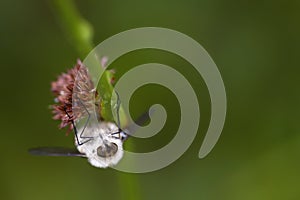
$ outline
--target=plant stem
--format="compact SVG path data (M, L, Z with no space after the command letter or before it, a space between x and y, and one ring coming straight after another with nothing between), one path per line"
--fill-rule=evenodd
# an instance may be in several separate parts
M81 57L85 57L93 48L92 37L93 39L93 29L91 25L81 16L74 3L73 0L52 0L52 5L54 13L67 38L74 47L80 56ZM111 79L114 75L110 71L106 70L103 75L99 85L101 90L100 95L102 100L101 111L101 116L108 121L113 121L113 116L111 112L111 95L113 91L113 87L111 83ZM122 108L120 108L120 116L123 123L127 121Z
M70 40L70 42L75 48L81 57L85 56L92 50L93 46L92 44L93 30L90 24L84 19L80 16L80 14L76 8L74 3L73 0L51 0L52 4L54 13L60 25L65 33L66 37Z
M74 0L51 0L51 4L53 11L65 34L80 56L81 57L85 57L93 48L92 37L93 39L93 30L91 25L83 18L82 18L73 1ZM141 199L139 193L137 175L133 174L129 174L118 172L118 176L120 187L119 188L120 193L124 199L131 199L129 200ZM105 79L104 80L105 82L104 87L101 88L101 93L112 93L113 87L110 82L112 74L107 70L104 75ZM112 121L113 119L110 111L110 102L111 98L103 100L108 103L102 106L105 114L104 119ZM127 144L131 146L133 144ZM119 109L122 110L122 108Z
M124 188L120 190L121 192L120 196L122 197L121 199L139 200L141 199L140 188L139 190L140 186L138 183L137 178L138 175L136 174L130 174L122 172L120 172L119 177L118 175L120 181L119 181L121 185L120 186L120 187Z

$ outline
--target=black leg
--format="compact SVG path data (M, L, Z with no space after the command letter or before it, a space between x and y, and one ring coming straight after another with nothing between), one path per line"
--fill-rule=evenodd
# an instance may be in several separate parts
M117 125L119 130L118 132L119 134L122 130L121 131L120 118L120 104L121 104L119 95L115 90L115 92L117 96L117 106L116 110L117 114Z
M78 134L77 136L78 132L77 129L73 120L71 120L71 122L73 126L74 132L76 139L78 145L81 145L80 141L79 143ZM71 118L71 117L68 113L66 107L67 106L64 106L64 110L67 115L69 118L70 120Z
M83 136L83 134L87 126L89 121L90 121L90 114L86 107L83 103L79 97L78 99L79 101L84 108L88 115L88 119L86 121L82 131L81 132L79 137L82 139L89 139L85 141L82 143L83 144L93 139L93 137Z
M116 122L118 127L118 131L110 134L113 135L117 135L117 138L121 139L123 141L127 139L128 138L128 134L124 132L121 128L120 121L120 104L121 104L119 95L115 90L115 92L117 96L117 106L116 110L117 114L117 122Z
M89 141L93 139L93 137L86 137L82 136L88 123L90 118L90 114L87 110L86 108L81 101L80 99L81 104L84 106L84 107L87 112L88 116L88 118L86 122L85 123L83 130L82 130L80 135L79 138L78 135L78 131L75 125L74 120L71 120L71 122L73 126L74 132L76 139L77 143L79 146L84 144ZM64 110L69 118L71 119L71 117L67 111L66 107L65 105ZM81 139L87 139L87 138L89 139L83 142L80 142L79 139L80 136Z
M122 130L121 131L120 124L119 110L120 108L120 100L119 95L115 90L115 92L117 96L117 108L116 106L117 119L116 123L118 127L118 131L110 134L111 135L117 135L117 137L115 137L120 139L121 138L120 134Z

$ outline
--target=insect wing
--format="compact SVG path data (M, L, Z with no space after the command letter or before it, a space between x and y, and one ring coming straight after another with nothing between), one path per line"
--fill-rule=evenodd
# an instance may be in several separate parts
M29 153L33 155L40 156L62 156L79 157L86 157L86 155L81 153L74 149L62 147L36 147L38 148L33 148L29 149Z
M87 116L89 111L90 113L95 110L95 106L99 106L99 98L97 92L90 75L88 70L82 63L77 72L77 74L74 82L72 99L73 103L72 111L77 120L78 119L79 119L83 116Z
M133 124L131 124L124 129L124 130L128 135L129 133L129 136L136 132L139 127L140 126L141 126L145 124L146 122L150 120L150 115L152 115L152 112L148 113L150 112L146 112L144 113L135 120ZM137 126L138 124L139 126Z

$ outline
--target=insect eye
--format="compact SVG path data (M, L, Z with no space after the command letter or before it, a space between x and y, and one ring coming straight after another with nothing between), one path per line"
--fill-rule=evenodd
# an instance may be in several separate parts
M97 150L97 155L101 157L105 157L104 158L113 156L118 151L118 147L117 144L113 143L107 144L106 143L103 145L98 147Z

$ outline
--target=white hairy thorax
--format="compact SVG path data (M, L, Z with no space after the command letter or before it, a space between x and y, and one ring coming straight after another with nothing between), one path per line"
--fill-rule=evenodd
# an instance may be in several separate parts
M79 152L85 154L88 159L89 163L95 167L104 168L116 165L119 162L123 155L123 143L121 139L112 135L112 133L115 133L119 131L118 127L115 123L107 122L101 122L96 125L90 127L86 127L83 136L94 137L89 141L79 145L78 145L75 137L75 144ZM81 133L81 129L77 132ZM87 139L79 139L82 140L89 140Z

